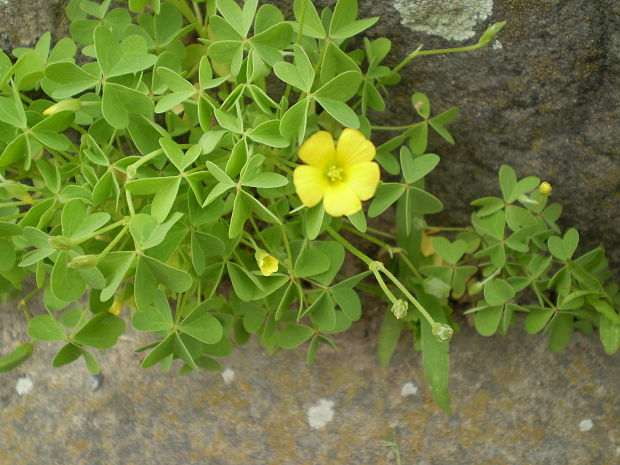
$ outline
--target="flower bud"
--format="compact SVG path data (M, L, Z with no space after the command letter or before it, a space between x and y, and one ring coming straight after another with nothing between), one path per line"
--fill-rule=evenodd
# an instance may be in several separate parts
M506 25L506 21L503 22L495 23L488 27L479 40L479 44L482 46L486 46L493 41L498 32Z
M42 112L44 116L49 116L62 111L71 111L75 112L79 110L82 105L80 100L76 99L66 99L68 100L63 100L52 105Z
M261 249L258 249L255 254L255 258L258 266L263 276L269 276L278 270L278 265L279 263L277 259L269 254L265 251Z
M522 194L518 197L518 201L522 203L523 204L528 204L537 205L539 202L536 200L531 198L527 195L526 194Z
M469 294L473 295L477 294L481 292L483 288L483 283L479 281L474 281L476 282L471 283L469 287Z
M48 240L49 245L53 248L59 250L71 250L74 245L72 240L63 236L50 236Z
M408 302L405 301L401 299L397 299L393 304L391 308L391 311L397 319L401 319L405 317L407 315L408 309Z
M445 324L437 323L432 324L432 334L441 342L449 342L453 334L453 329L449 326Z
M539 192L541 195L546 196L550 195L552 191L552 187L550 183L546 182L542 182L539 187Z
M73 258L67 265L69 267L75 269L81 269L85 270L94 268L97 264L99 259L98 255L81 255Z
M114 315L118 315L121 311L123 303L122 297L116 296L111 306L108 310L108 312Z

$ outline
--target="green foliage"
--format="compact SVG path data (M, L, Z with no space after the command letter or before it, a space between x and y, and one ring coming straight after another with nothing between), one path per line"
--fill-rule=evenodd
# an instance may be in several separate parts
M434 136L455 143L447 127L458 115L457 107L435 112L426 96L416 91L411 98L413 122L396 128L371 125L368 110L384 111L387 87L400 82L399 70L415 57L442 52L418 48L392 70L382 63L392 47L388 39L348 41L374 25L379 18L358 18L357 0L339 0L319 13L311 0L294 0L292 18L286 18L278 8L249 0L240 5L233 0L187 1L128 0L128 8L110 8L111 1L71 0L67 7L71 36L51 45L51 36L45 33L34 47L13 50L13 59L0 51L0 293L3 299L17 297L31 275L36 287L21 300L30 339L0 359L2 373L28 360L37 343L64 341L52 363L57 368L83 357L89 372L100 371L92 350L113 347L130 322L134 330L153 334L141 366L160 365L166 371L177 363L180 374L220 368L218 360L254 335L269 352L305 347L307 364L313 363L322 345L336 346L329 336L346 330L363 315L361 289L386 297L378 348L380 365L386 368L401 336L408 331L423 354L425 370L436 402L448 412L448 339L458 327L448 300L480 294L473 309L475 326L482 335L504 334L522 312L527 332L548 332L551 351L565 347L573 330L598 328L605 351L613 354L620 344L619 287L608 283L609 274L602 247L574 259L580 237L573 228L562 234L556 223L562 209L537 192L539 178L519 178L509 166L500 168L501 197L487 197L473 202L472 225L450 237L431 236L423 216L442 210L441 201L424 189L424 179L439 163L440 157L426 151ZM368 208L342 219L331 218L320 204L306 209L296 194L293 179L299 145L320 128L337 136L343 127L357 128L370 140L381 129L396 133L377 148L376 159L385 173ZM391 258L386 265L373 261L340 234L344 229L385 249ZM377 217L395 205L397 235L370 229L365 216ZM363 261L358 274L348 276L342 268L347 250ZM46 314L30 315L27 303L41 291ZM502 28L501 24L490 27L479 43L456 51L481 48Z

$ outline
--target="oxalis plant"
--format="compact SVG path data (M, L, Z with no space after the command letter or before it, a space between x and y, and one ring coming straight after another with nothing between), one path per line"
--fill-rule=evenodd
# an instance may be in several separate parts
M15 368L31 356L36 344L49 341L61 343L52 365L57 368L82 357L92 374L99 371L95 350L113 347L129 322L136 331L152 333L152 343L135 350L146 353L141 366L169 369L177 358L181 375L198 369L220 370L218 360L254 335L269 353L303 346L311 365L321 344L335 347L332 335L345 331L362 316L361 292L379 297L383 317L378 346L379 363L385 368L402 333L413 334L414 348L422 352L425 371L436 402L448 412L448 351L450 338L469 313L480 335L505 334L522 312L527 332L547 332L551 351L565 348L574 329L598 332L608 354L616 351L620 342L619 286L607 283L610 276L602 247L575 258L579 235L573 228L563 234L556 223L562 207L548 203L551 186L535 177L518 178L512 168L503 165L499 174L501 196L476 199L471 225L455 228L429 227L424 216L442 210L441 201L424 189L424 179L441 160L426 150L429 130L454 144L446 126L459 114L457 108L434 114L425 94L412 94L411 122L395 127L373 125L368 110L384 111L388 87L399 82L401 69L413 59L429 55L477 49L489 45L504 23L492 24L474 46L443 50L415 49L393 69L382 63L390 50L389 39L353 38L375 24L378 18L358 19L357 0L342 0L318 13L310 0L298 0L293 3L294 20L285 17L277 7L248 0L241 7L234 1L130 0L125 8L110 9L110 1L71 0L67 6L71 35L52 46L49 32L33 47L0 54L0 293L4 300L18 298L30 338L0 359L0 372ZM394 207L396 224L380 219L369 228L366 217L377 217ZM28 302L41 293L45 314L32 315Z

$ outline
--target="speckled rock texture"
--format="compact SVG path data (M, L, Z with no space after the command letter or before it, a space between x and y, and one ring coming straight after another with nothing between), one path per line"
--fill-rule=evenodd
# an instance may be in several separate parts
M31 46L42 33L49 31L53 33L53 38L57 40L67 34L69 23L64 12L68 0L0 0L0 48L7 52L17 47Z
M474 28L479 36L490 23L504 20L508 23L492 47L465 54L454 54L426 57L411 62L404 70L402 83L395 92L387 113L381 116L386 124L402 124L415 120L408 98L415 91L426 92L437 112L455 105L461 108L461 116L450 126L457 143L452 147L435 136L430 141L431 149L442 156L442 162L430 177L428 187L442 199L446 209L434 222L465 224L471 212L468 203L479 196L498 195L497 171L502 163L512 164L519 176L535 175L550 182L554 188L552 200L562 203L565 208L561 223L566 227L576 226L582 235L584 250L602 242L611 256L617 279L620 275L620 236L618 232L620 207L620 5L612 0L498 0L493 2L492 13ZM435 26L434 33L416 32L406 26L416 19L402 14L396 6L407 3L410 13L430 2L419 0L398 0L393 8L391 2L362 2L363 16L381 15L383 20L369 32L374 38L385 34L392 39L394 56L399 60L421 43L428 49L460 46L475 43L475 39L460 41L446 39L446 21ZM429 29L435 23L421 12L419 28ZM436 2L438 14L461 1ZM461 13L455 9L455 26L464 31ZM483 2L469 2L472 11Z
M553 199L565 205L563 224L580 229L585 247L605 244L617 274L620 277L620 236L617 232L620 214L620 7L615 0L394 0L385 1L360 0L360 16L381 16L383 20L368 32L369 37L388 36L393 42L392 65L422 43L427 49L451 47L469 44L492 22L506 20L508 24L493 47L467 54L453 54L416 59L403 70L403 82L392 93L387 112L376 117L385 124L404 124L414 120L409 98L413 91L427 92L437 112L457 104L461 109L461 117L450 126L457 143L451 147L436 137L431 139L431 149L442 155L442 162L430 179L429 188L444 201L446 209L437 220L447 224L465 224L471 211L468 203L477 197L498 194L496 173L502 163L514 165L519 176L536 175L554 185ZM67 0L0 0L0 48L30 45L41 32L51 29L57 38L66 32L67 24L62 12ZM332 5L332 0L314 0L317 6ZM279 4L290 12L291 1L279 0Z
M381 371L375 355L379 316L363 318L350 332L335 338L341 350L321 348L315 366L306 367L304 349L269 356L252 341L222 361L224 372L197 372L186 377L138 368L143 355L131 351L146 341L139 335L129 333L111 350L99 356L103 372L103 381L92 380L81 360L60 369L49 368L58 344L39 344L34 357L12 373L0 375L0 465L286 465L309 464L334 465L389 465L398 463L383 441L396 441L403 465L524 465L612 465L620 462L620 355L606 356L596 338L577 334L565 352L549 354L543 339L514 330L508 337L481 338L470 328L456 335L452 348L451 389L455 413L448 418L432 401L422 373L420 356L410 350L410 340L402 340L389 371ZM0 354L24 336L21 314L11 305L1 305Z

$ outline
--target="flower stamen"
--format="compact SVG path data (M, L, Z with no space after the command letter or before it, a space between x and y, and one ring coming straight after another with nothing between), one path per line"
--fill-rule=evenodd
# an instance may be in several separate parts
M344 175L344 169L335 165L330 165L327 169L325 173L326 176L331 183L343 181Z

